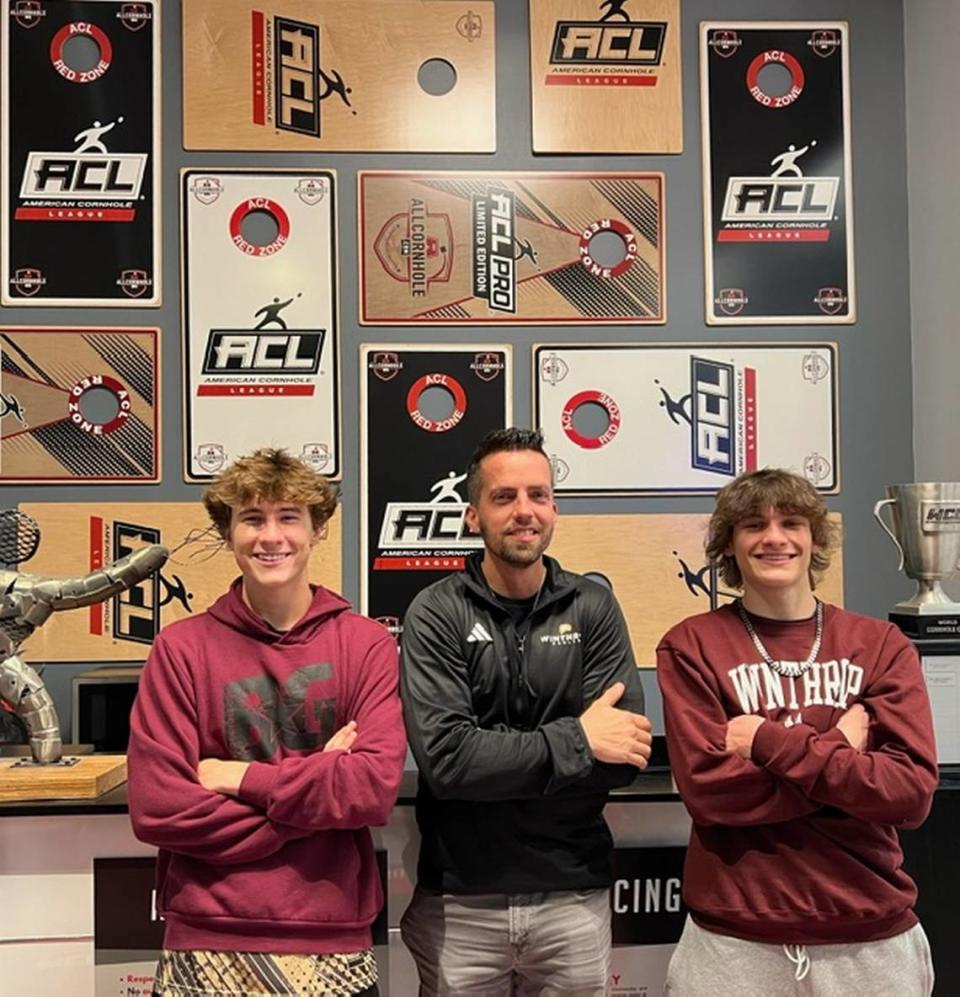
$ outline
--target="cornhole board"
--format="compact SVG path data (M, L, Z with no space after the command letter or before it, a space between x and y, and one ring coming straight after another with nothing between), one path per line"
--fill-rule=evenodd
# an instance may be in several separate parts
M561 514L548 553L557 558L565 568L609 582L625 616L637 664L641 667L654 667L656 645L667 630L685 617L709 610L732 600L738 593L729 590L705 561L704 545L709 515L683 514L643 514L577 515ZM839 547L832 555L831 565L816 588L816 594L825 601L843 606L843 552ZM839 525L840 515L831 514L831 518Z
M462 569L465 556L483 545L479 538L469 533L463 520L466 509L465 471L476 445L487 432L512 424L511 351L508 345L470 344L450 345L365 344L361 346L361 611L379 620L398 637L402 633L403 617L411 600L423 588L454 570ZM439 395L447 408L436 413L426 403Z
M157 306L161 299L160 220L160 5L157 0L129 3L118 0L4 0L0 17L0 59L3 99L0 109L0 185L4 207L2 212L0 304L23 306Z
M680 153L683 149L680 0L529 0L533 133L534 153Z
M846 22L783 22L703 22L700 27L701 104L707 323L713 325L853 323L856 318L853 227L849 63L849 32Z
M159 329L109 328L93 326L82 328L44 327L0 327L0 481L83 484L110 483L146 483L160 481L160 430Z
M698 494L715 492L741 472L775 465L802 473L826 494L839 491L837 346L833 343L702 344L563 344L534 346L534 423L544 430L546 448L553 461L557 493L577 495Z
M204 611L226 591L239 572L232 553L222 546L201 503L20 503L20 509L35 518L41 532L40 548L26 566L31 574L56 577L82 576L145 545L159 542L171 549L171 557L159 572L106 602L78 610L56 612L23 643L23 658L29 662L71 662L144 661L159 628L171 622ZM341 587L341 531L338 513L325 526L324 535L311 554L310 580L338 592Z
M233 460L263 446L282 446L331 478L340 474L338 297L336 202L335 174L329 170L185 170L181 172L183 275L184 456L186 481L207 481ZM258 220L268 225L257 242L249 242L247 224Z
M608 324L663 323L666 319L664 220L664 178L662 173L490 173L361 171L358 176L360 218L361 324L386 325Z
M126 757L122 755L85 755L70 759L70 765L31 767L17 765L19 759L0 759L0 803L28 800L93 799L100 796L126 781Z
M333 3L323 0L183 0L184 145L185 149L405 152L495 152L494 4L489 0L342 0ZM422 66L441 59L455 78L453 88L442 94L427 93L418 80Z

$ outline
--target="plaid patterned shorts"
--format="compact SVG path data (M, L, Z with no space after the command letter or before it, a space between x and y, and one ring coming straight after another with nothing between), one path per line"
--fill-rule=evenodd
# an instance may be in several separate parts
M378 978L377 965L372 950L346 954L295 955L235 952L162 950L156 973L153 997L247 997L251 995L273 995L277 997L352 997L375 985Z

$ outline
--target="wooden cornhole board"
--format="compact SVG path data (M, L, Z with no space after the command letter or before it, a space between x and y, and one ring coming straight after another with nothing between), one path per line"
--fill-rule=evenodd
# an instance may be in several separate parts
M44 327L0 327L0 481L83 484L88 483L148 483L160 480L159 452L160 440L159 329L107 328L93 326L81 328Z
M533 150L537 153L680 153L683 149L679 0L529 0L533 137Z
M275 3L246 0L183 0L184 148L193 149L248 150L495 152L494 4L489 0L285 0ZM417 80L422 66L433 59L447 62L457 76L453 88L440 96L426 92Z
M93 799L100 796L124 782L127 776L126 757L122 755L90 755L79 757L74 765L65 766L17 767L18 759L0 759L0 802L9 802L30 800Z
M147 544L162 543L173 553L160 572L131 589L90 608L55 613L22 645L26 662L60 662L143 661L158 630L168 623L205 611L240 574L231 551L219 546L219 540L208 531L210 523L202 503L22 503L19 508L33 517L40 526L41 540L38 552L20 567L29 573L57 577L82 576ZM325 526L325 534L313 551L310 566L310 580L338 592L341 587L341 534L339 510Z
M661 637L670 627L691 615L704 612L730 601L735 595L706 566L703 543L710 515L684 514L642 514L560 515L549 551L565 568L581 573L600 573L610 582L625 616L638 667L655 667L655 649ZM842 547L833 552L831 567L816 588L817 597L836 605L843 606L843 568ZM840 515L834 515L835 522L841 524Z
M540 172L360 171L359 179L361 295L360 323L376 325L621 324L666 322L664 210L664 177L662 173L618 172Z

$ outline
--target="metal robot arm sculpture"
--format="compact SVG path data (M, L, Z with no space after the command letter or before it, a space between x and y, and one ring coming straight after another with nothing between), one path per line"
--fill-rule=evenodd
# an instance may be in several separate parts
M72 578L53 578L0 569L0 697L10 703L27 728L33 760L45 764L60 761L62 747L58 719L54 703L38 674L20 658L18 651L21 644L56 611L84 607L104 601L142 581L164 564L169 554L168 549L160 545L150 545L88 575Z

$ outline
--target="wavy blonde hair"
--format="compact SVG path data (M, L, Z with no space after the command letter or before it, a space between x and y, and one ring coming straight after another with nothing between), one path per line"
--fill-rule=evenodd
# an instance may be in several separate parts
M335 512L338 498L338 489L324 477L282 449L261 448L249 455L239 458L217 476L203 494L203 503L215 527L224 540L228 540L232 510L258 501L275 502L288 502L307 506L314 530L320 530Z

